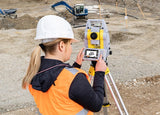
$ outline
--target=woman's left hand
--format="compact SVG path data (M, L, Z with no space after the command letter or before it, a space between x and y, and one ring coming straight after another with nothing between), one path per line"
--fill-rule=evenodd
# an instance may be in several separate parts
M82 65L83 58L84 54L83 52L84 48L82 48L78 54L77 56L76 63L79 63L77 64Z

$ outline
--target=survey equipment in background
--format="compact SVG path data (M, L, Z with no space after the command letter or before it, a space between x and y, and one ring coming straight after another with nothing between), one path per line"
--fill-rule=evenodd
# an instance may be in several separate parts
M91 86L93 83L93 81L95 73L95 69L96 62L99 58L99 57L102 53L102 57L103 59L106 63L107 66L108 64L107 57L112 54L112 52L110 46L110 40L108 31L107 26L104 20L102 19L88 19L88 20L86 25L84 42L85 46L84 51L84 55L83 59L86 60L91 61L90 68L88 73L90 77L91 81ZM107 109L106 107L110 106L110 104L107 98L107 86L114 100L119 111L120 115L129 115L122 99L119 92L117 87L111 75L109 68L107 68L107 69L105 72L105 82L104 91L105 89L104 101L103 105L104 115L107 115ZM118 96L121 106L120 105L117 99ZM121 108L121 107L123 107L124 113ZM112 88L113 86L114 90ZM114 94L116 93L116 95ZM115 90L115 93L114 92Z

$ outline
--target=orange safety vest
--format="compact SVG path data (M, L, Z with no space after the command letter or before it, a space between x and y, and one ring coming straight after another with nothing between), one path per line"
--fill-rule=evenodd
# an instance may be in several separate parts
M33 89L31 85L29 85L29 90L30 92L33 96L36 104L39 110L39 112L43 115L93 115L93 112L89 111L85 109L80 105L69 98L69 89L72 82L75 77L78 73L84 73L89 82L90 82L89 76L83 70L76 68L71 68L65 67L61 72L57 78L56 82L55 80L55 85L52 85L47 92L44 92Z

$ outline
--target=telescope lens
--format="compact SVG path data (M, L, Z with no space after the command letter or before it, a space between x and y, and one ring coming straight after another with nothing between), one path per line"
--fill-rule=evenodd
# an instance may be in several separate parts
M95 40L97 38L97 34L94 32L93 32L90 37Z

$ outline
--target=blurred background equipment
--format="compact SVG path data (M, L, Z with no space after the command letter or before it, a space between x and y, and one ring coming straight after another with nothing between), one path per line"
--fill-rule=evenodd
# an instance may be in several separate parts
M51 7L55 10L56 10L55 7L61 5L67 6L66 7L66 8L71 14L75 16L76 19L80 19L78 18L82 19L80 18L84 19L85 19L85 18L88 14L88 9L85 8L84 4L75 4L72 8L70 5L63 1L59 1L61 2L58 2L52 5Z
M13 19L17 18L17 17L16 13L17 9L6 9L4 10L0 9L0 17L3 18L10 17L11 18L15 18Z

